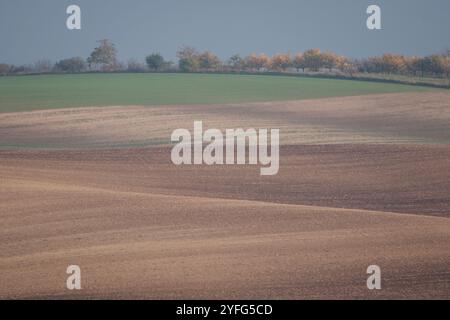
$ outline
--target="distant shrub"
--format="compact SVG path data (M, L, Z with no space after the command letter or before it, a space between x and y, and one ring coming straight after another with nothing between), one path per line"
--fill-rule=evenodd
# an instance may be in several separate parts
M86 63L83 58L77 57L72 57L74 58L65 59L58 62L55 66L56 70L61 72L74 73L78 73L86 70Z

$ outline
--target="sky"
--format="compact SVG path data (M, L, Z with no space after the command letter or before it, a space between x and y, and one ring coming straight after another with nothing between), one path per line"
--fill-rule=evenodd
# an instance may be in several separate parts
M44 59L53 61L76 56L87 57L100 39L109 38L116 44L120 61L126 61L131 58L143 60L146 55L157 51L168 59L175 60L177 50L182 44L194 46L199 50L211 50L224 59L236 53L244 56L254 52L259 53L263 52L270 55L287 52L293 53L313 48L328 50L354 58L360 58L386 53L397 53L409 55L424 55L441 52L450 47L450 0L220 0L41 0L37 1L23 0L0 0L0 63L27 64ZM68 30L66 26L66 8L73 3L81 7L82 30ZM382 30L368 30L366 26L367 7L372 4L380 5L382 12Z

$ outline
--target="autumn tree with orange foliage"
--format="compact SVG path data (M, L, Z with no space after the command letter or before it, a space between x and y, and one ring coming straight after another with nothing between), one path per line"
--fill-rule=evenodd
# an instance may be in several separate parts
M443 70L447 78L450 76L450 53L449 55L443 56L442 55L443 63Z
M245 58L245 65L247 69L259 71L263 68L269 68L271 60L267 55L263 54L258 55L254 54L252 54Z
M304 72L306 67L305 65L305 62L303 53L297 53L294 58L292 62L293 67L297 69L297 71L298 73L301 68Z
M214 54L208 51L204 52L198 56L199 65L201 69L208 70L218 70L222 65L222 63L220 59Z
M313 71L319 71L322 66L322 55L320 49L313 49L306 51L303 56L305 68L307 68Z
M277 54L272 57L270 62L270 66L272 70L279 71L284 71L290 67L292 66L292 62L290 54Z

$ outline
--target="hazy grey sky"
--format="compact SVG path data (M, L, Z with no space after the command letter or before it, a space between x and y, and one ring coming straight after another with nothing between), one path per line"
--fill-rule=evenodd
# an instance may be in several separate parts
M235 53L246 55L252 52L264 52L271 55L280 52L296 52L315 47L332 51L352 57L363 57L388 52L421 55L439 52L450 46L450 0L203 0L0 0L0 62L23 64L46 58L54 60L75 56L87 57L99 39L108 38L116 42L120 59L125 61L131 58L143 59L150 52L159 52L169 59L174 59L178 47L183 44L190 44L200 50L211 50L224 59ZM370 32L366 27L366 9L369 4L381 5L383 30ZM71 4L78 4L82 10L82 31L69 31L66 27L66 7Z

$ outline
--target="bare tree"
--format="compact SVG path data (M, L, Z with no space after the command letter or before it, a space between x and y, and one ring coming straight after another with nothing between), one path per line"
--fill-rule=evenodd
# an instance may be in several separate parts
M32 68L33 72L40 73L48 73L52 71L53 71L54 65L50 60L43 59L36 62L32 65Z
M87 61L89 65L89 68L98 67L103 71L113 71L118 69L117 55L117 51L114 44L108 39L104 39L99 41L100 45L96 48L94 50L91 54Z
M143 72L146 70L146 66L145 64L140 62L135 59L129 59L127 63L127 71L132 72Z
M0 75L3 76L7 75L10 71L10 66L7 64L0 63Z

